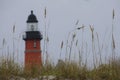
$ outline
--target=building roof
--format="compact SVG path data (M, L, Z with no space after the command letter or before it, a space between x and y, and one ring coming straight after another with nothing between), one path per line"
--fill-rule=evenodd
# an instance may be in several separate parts
M31 14L28 16L27 23L37 23L38 21L35 15L34 15L32 10L31 9Z

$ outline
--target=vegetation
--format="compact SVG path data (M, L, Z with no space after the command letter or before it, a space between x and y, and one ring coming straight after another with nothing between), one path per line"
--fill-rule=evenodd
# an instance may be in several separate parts
M36 77L40 78L40 76L47 76L52 75L56 76L56 80L62 80L66 79L77 80L120 80L120 63L120 59L115 57L115 50L116 48L115 43L113 30L111 36L112 40L112 44L111 49L112 47L111 53L112 51L112 58L108 61L110 62L105 63L101 60L103 59L101 55L102 54L102 50L103 46L102 44L102 48L101 48L99 41L99 37L97 33L97 41L95 41L96 35L94 31L94 27L90 25L89 29L90 29L92 35L91 36L91 41L92 45L91 47L93 55L93 68L88 68L87 63L87 57L86 59L84 63L84 65L81 59L83 56L80 55L83 54L82 50L87 50L86 47L83 46L83 42L81 48L79 48L78 47L78 40L74 39L76 38L76 30L79 30L84 29L85 26L79 27L74 30L73 34L71 34L71 31L68 35L68 39L67 37L66 44L67 44L65 48L66 50L66 54L69 54L65 56L65 60L61 60L61 52L64 47L62 46L65 46L63 41L61 42L60 53L60 59L56 65L51 62L47 62L50 60L48 58L47 47L49 40L49 38L47 33L46 31L48 30L45 30L44 49L43 51L46 55L46 60L45 64L43 64L40 70L39 70L34 67L29 71L25 70L24 67L19 66L19 64L15 63L14 60L14 55L12 60L12 58L8 59L9 55L7 58L0 59L0 80L9 80L10 77L15 76L23 77L29 80L29 78L36 78ZM73 51L72 50L76 48L78 48L78 51L79 57L79 62L72 60L71 56ZM13 28L13 35L15 31L15 25ZM113 9L113 21L115 15ZM45 10L45 20L46 18L46 8ZM4 45L5 39L3 39L3 47ZM70 38L69 40L69 36L72 36L71 40ZM13 41L13 49L14 47L14 39ZM78 20L76 24L77 26L78 22ZM47 29L46 27L45 25L45 29ZM96 56L99 55L99 57ZM98 57L99 59L99 60L97 59ZM113 29L113 24L112 27ZM98 49L98 53L97 51Z
M38 77L39 78L41 76L47 76L51 75L56 76L56 79L59 80L64 79L81 80L90 80L88 79L95 80L120 80L120 69L119 71L120 64L119 60L112 61L108 64L102 64L98 66L98 67L91 70L89 69L85 66L82 67L80 66L75 62L70 62L72 63L67 62L63 63L59 62L56 66L51 64L47 65L44 65L39 72L37 69L36 71L33 67L31 71L32 72L28 72L26 71L17 64L12 61L8 61L2 60L2 62L0 64L0 80L9 80L9 78L13 76L17 76L25 78L29 80L29 78L34 78Z

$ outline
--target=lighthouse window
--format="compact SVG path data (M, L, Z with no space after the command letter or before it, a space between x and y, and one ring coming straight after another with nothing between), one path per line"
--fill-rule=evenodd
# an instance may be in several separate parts
M34 27L35 26L31 25L31 30L34 31Z
M36 48L36 40L34 40L34 48Z

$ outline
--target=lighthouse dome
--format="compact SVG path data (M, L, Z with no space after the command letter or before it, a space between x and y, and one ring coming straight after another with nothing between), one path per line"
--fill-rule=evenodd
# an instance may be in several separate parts
M37 23L38 21L35 15L34 15L32 10L31 9L31 14L28 16L27 23Z

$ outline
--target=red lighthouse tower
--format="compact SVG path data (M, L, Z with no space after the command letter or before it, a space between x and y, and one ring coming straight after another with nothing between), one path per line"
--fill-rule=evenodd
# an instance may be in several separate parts
M41 52L40 40L42 40L42 36L39 30L38 29L38 21L36 17L33 13L33 11L31 11L31 13L28 17L27 22L26 20L27 25L27 29L23 38L23 39L25 42L25 68L30 68L34 66L36 67L40 67L42 65Z

